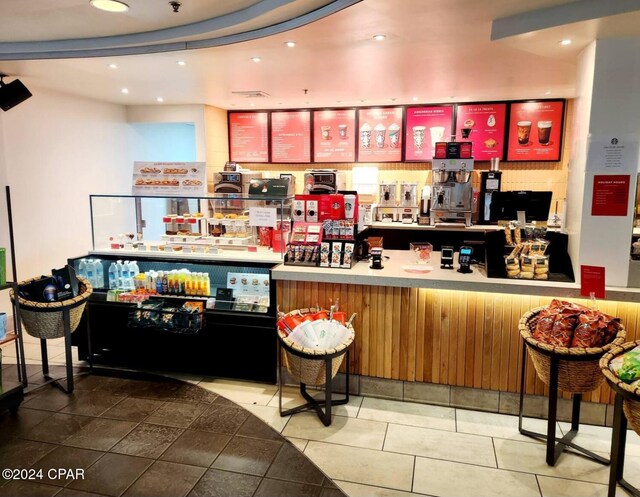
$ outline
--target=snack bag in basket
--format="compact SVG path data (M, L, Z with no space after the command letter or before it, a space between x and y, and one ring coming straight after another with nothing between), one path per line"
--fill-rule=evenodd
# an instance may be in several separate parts
M577 319L576 315L568 315L560 314L554 322L550 334L548 343L553 346L568 347L570 346Z
M600 333L601 317L600 313L589 312L578 315L578 323L575 328L571 342L571 347L579 347L586 348L588 347L599 347L603 337Z
M533 338L544 343L548 343L552 328L555 321L556 315L549 309L544 309L539 313L537 322L536 327L533 334Z
M637 347L625 353L622 357L622 364L620 368L616 373L620 379L626 383L631 383L640 379L640 347Z

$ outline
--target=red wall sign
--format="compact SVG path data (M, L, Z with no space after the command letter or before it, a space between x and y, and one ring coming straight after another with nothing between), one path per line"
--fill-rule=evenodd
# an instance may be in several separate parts
M311 123L310 111L287 111L285 112L272 112L271 117L271 140L272 162L277 163L301 163L310 162L311 158L310 143L310 121Z
M591 216L627 216L630 184L630 175L594 175Z
M473 156L476 161L487 161L493 158L503 159L506 118L506 103L481 103L479 104L472 104L458 105L456 115L456 136L458 140L473 142ZM462 129L470 130L468 138L463 138Z
M236 162L268 162L268 112L230 112L229 117L230 151L230 160Z
M605 267L580 265L581 279L580 277L581 285L581 296L585 296L590 297L593 292L594 297L604 299L605 297Z
M356 111L353 109L314 111L313 117L314 123L314 162L324 163L327 162L355 162L355 146L357 133L356 126Z
M400 162L402 158L402 133L403 107L395 108L382 108L360 109L358 115L359 121L358 162Z
M432 106L430 107L411 107L407 108L406 130L406 145L405 160L410 161L431 161L435 152L435 142L443 141L450 138L452 128L453 114L453 106Z
M511 103L510 108L507 161L559 161L561 156L561 142L563 122L564 101L541 101L537 102Z

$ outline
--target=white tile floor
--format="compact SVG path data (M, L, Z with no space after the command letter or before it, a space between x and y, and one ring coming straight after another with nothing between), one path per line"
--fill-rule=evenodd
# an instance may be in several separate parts
M283 418L279 416L277 387L271 385L206 378L189 375L171 375L220 394L240 404L288 438L338 484L350 497L429 496L460 496L603 497L607 495L608 468L571 453L564 453L554 468L545 464L545 444L518 434L517 417L505 415L357 396L352 396L348 405L335 408L332 425L326 428L313 413L302 413ZM610 447L611 428L583 425L575 441L607 457ZM630 431L627 442L625 477L632 484L640 487L640 437ZM39 363L38 341L28 336L25 340L27 363ZM296 388L286 387L283 391L283 403L287 408L303 402ZM50 363L57 364L64 363L63 343L51 341L50 346ZM545 421L526 418L525 427L538 431L545 431ZM12 346L3 349L8 362L16 355ZM559 422L559 430L567 430L569 425ZM617 496L628 495L618 487Z

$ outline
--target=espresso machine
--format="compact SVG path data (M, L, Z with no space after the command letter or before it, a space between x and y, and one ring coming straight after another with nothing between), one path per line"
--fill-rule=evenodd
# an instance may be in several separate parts
M431 208L429 216L431 226L438 222L457 221L464 220L466 227L471 226L473 207L473 190L472 179L474 164L474 159L434 159L432 163L432 191Z
M398 220L398 211L397 207L398 199L398 185L397 180L393 182L381 182L379 185L379 197L376 212L376 221L381 222L393 222Z
M398 205L398 220L405 224L417 223L419 211L418 198L418 183L401 182L400 187L400 197Z

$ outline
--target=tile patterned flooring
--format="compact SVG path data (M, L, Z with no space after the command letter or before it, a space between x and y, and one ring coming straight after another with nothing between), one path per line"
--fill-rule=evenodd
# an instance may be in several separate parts
M182 375L174 376L235 402L282 434L351 497L380 496L529 496L533 497L606 496L609 469L570 452L564 453L554 468L545 465L545 444L519 434L515 416L368 397L352 396L348 405L335 408L333 425L325 428L315 415L307 413L281 418L278 411L278 394L276 386ZM131 473L149 475L127 490L126 495L140 495L138 487L157 492L170 490L153 485L153 475L172 473L172 464L193 467L208 467L216 460L203 476L195 470L183 473L170 491L177 496L194 478L200 482L191 495L218 495L228 482L224 479L234 470L245 474L234 482L235 495L307 495L310 483L294 483L281 494L270 486L276 478L263 478L266 466L260 458L273 456L274 448L269 440L259 438L250 444L228 445L228 432L243 423L241 430L253 430L231 405L220 405L229 422L222 427L201 413L199 405L175 406L180 414L174 415L150 398L145 403L116 401L125 392L117 390L101 399L85 398L84 407L63 404L64 400L54 392L46 399L30 399L33 415L18 430L30 430L37 441L23 448L21 458L45 461L40 445L65 437L64 449L78 451L81 463L90 466L93 448L82 435L93 429L85 417L99 412L100 419L117 423L106 432L118 438L120 449L109 453L109 464L126 466L129 459L139 459L161 453L161 459L146 467L130 466ZM583 425L575 441L608 457L611 428ZM625 479L640 487L640 437L630 431L627 442ZM166 427L160 435L130 428L150 414ZM204 440L183 430L182 424L196 415L201 429L212 430ZM286 407L302 402L297 389L285 387L282 398ZM248 452L260 455L251 465L241 468L236 467L236 455ZM280 471L288 471L287 458L294 454L292 445L274 457L282 460ZM544 432L545 421L527 418L525 427ZM39 425L43 420L54 429L33 429L30 424ZM335 489L323 488L323 495L332 496ZM202 447L213 448L214 455L205 455ZM61 412L52 415L41 410L47 408ZM569 428L566 423L558 423L560 432ZM111 443L107 437L91 444ZM104 468L98 466L94 471L97 478ZM60 495L77 495L65 489ZM619 487L617 496L628 495ZM222 458L215 454L225 446ZM149 438L155 440L154 444L144 443ZM62 451L58 457L70 457Z

